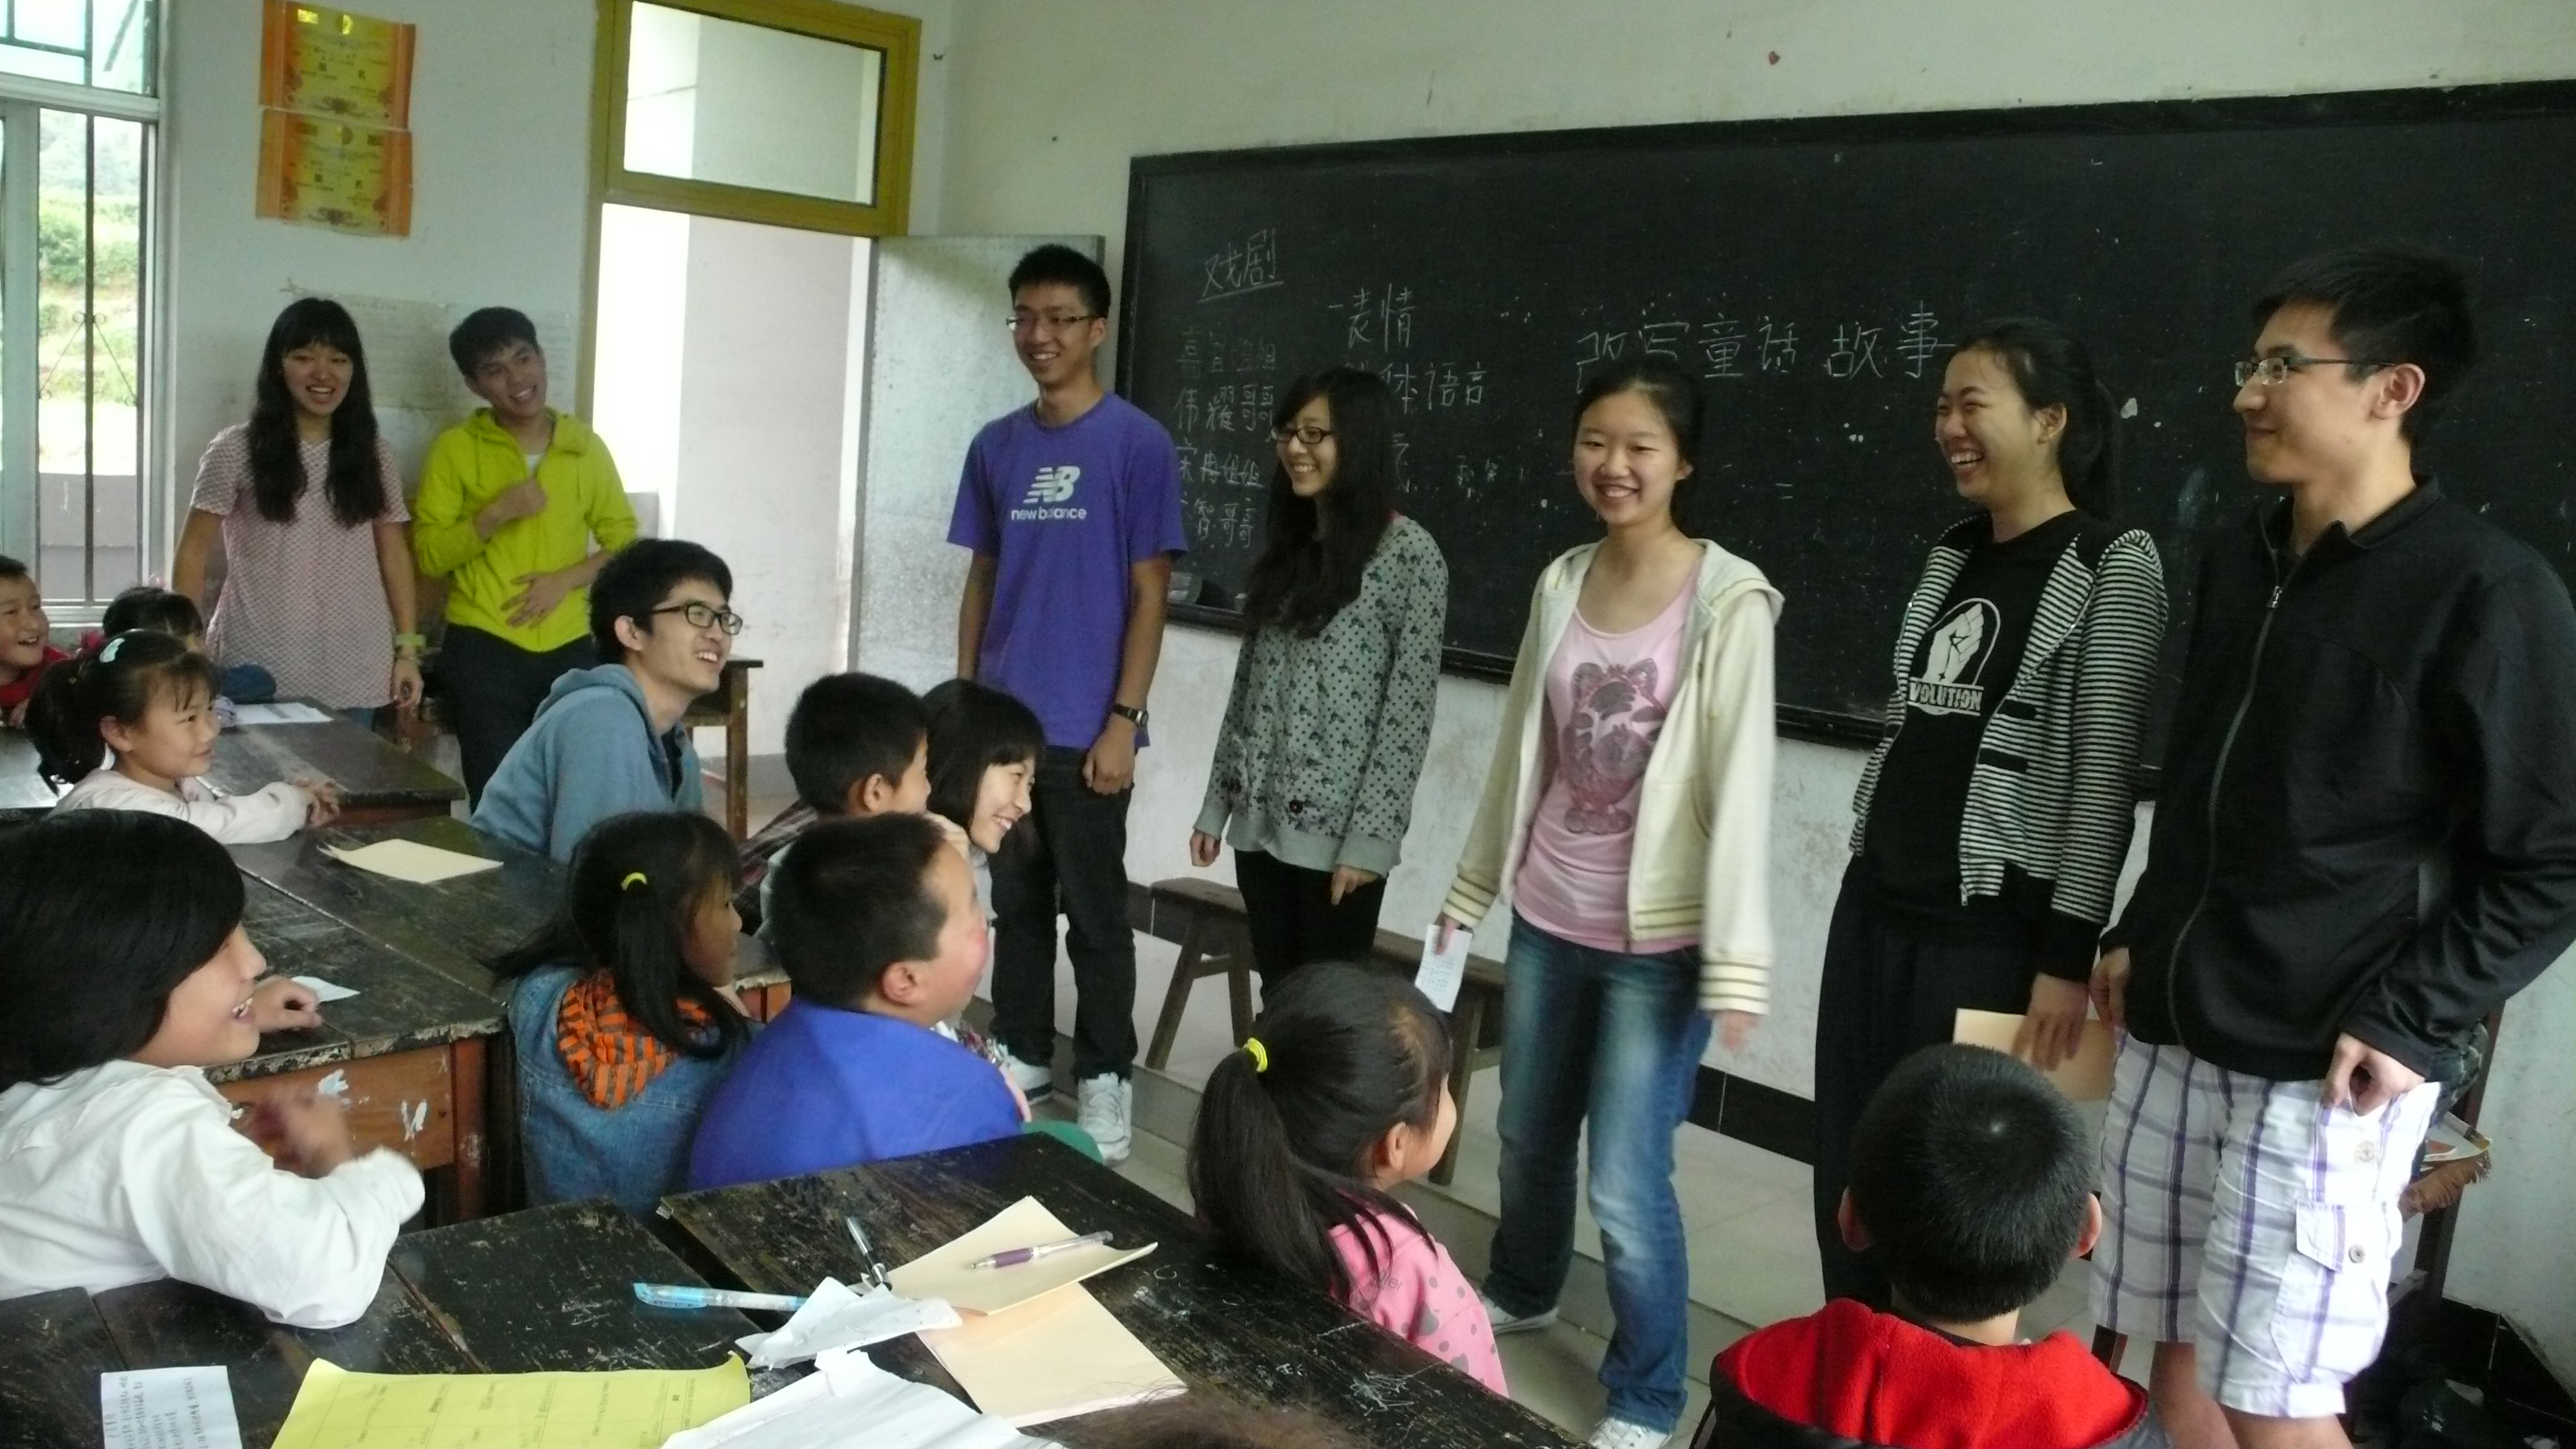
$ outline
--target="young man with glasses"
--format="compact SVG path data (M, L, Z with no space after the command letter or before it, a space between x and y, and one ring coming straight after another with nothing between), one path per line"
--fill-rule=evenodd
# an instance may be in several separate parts
M681 718L695 698L715 690L743 619L729 608L731 573L720 557L692 542L645 539L630 544L609 560L590 587L588 609L592 641L607 664L567 672L556 680L528 730L510 747L471 817L472 826L505 842L567 862L590 829L609 816L638 811L703 809L700 763Z
M1044 245L1023 256L1009 279L1011 342L1038 389L1037 401L985 425L968 450L948 538L973 552L959 609L957 673L1015 695L1037 714L1046 736L1028 819L991 863L996 924L992 1028L1014 1082L1032 1099L1052 1088L1057 913L1063 913L1077 991L1073 1057L1081 1123L1113 1164L1126 1156L1131 1136L1135 952L1125 904L1126 817L1137 749L1146 742L1147 698L1158 660L1173 554L1184 551L1177 452L1163 427L1097 382L1092 357L1106 336L1110 286L1099 264L1065 246Z
M2096 1322L2157 1341L2150 1390L2176 1445L2342 1445L2343 1386L2379 1352L2404 1189L2442 1087L2466 1076L2462 1040L2576 939L2576 619L2565 588L2543 559L2412 473L2414 450L2474 358L2463 278L2447 260L2408 247L2339 250L2292 266L2255 305L2256 356L2235 369L2249 474L2288 495L2209 545L2146 870L2094 973L2096 1007L2125 1030L2103 1149L2108 1232L2093 1261Z

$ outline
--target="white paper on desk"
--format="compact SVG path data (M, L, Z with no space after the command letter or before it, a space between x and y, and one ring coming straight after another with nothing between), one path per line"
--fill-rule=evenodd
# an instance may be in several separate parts
M2074 1102L2105 1101L2110 1093L2115 1043L2110 1027L2099 1019L2086 1019L2076 1054L2045 1074ZM2021 1014L1987 1012L1962 1008L1955 1013L1953 1042L1991 1048L2009 1054L2024 1018Z
M333 717L326 712L307 704L291 702L239 704L234 707L236 724L244 726L290 724L328 723Z
M1065 1250L1027 1263L999 1268L976 1269L965 1266L978 1259L1008 1250L1065 1241L1077 1235L1034 1198L1026 1196L987 1222L889 1274L889 1286L897 1293L916 1300L943 1300L965 1317L1002 1312L1149 1254L1157 1244L1124 1249L1103 1243Z
M1464 928L1454 928L1451 933L1449 950L1443 952L1438 947L1440 928L1436 922L1426 934L1422 960L1414 983L1436 1009L1445 1013L1453 1010L1458 993L1462 986L1472 933Z
M387 839L354 849L326 846L324 852L345 863L381 875L411 883L430 884L501 867L499 861L444 850L403 839Z
M745 1336L737 1340L754 1369L790 1366L831 1350L863 1347L926 1329L957 1327L962 1320L951 1306L939 1300L920 1301L900 1296L881 1286L861 1295L835 1279L826 1278L778 1331Z
M354 997L360 993L354 989L347 988L315 976L296 976L290 978L314 993L318 1004L325 1004Z
M814 1373L780 1391L667 1440L662 1449L837 1449L860 1444L872 1449L1040 1449L1041 1443L1000 1420L980 1414L937 1388L909 1382L877 1368L862 1352L845 1348L820 1355Z
M242 1440L225 1367L202 1366L101 1373L100 1394L105 1449L241 1449Z

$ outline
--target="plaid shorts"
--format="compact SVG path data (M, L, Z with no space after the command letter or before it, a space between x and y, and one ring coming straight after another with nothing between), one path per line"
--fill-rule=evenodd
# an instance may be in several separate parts
M2385 1333L2391 1259L2402 1242L2399 1204L2439 1090L2426 1083L2368 1117L2322 1105L2322 1081L2282 1082L2221 1069L2179 1048L2123 1040L2102 1146L2106 1232L2096 1253L2092 1297L2096 1322L2128 1335L2195 1344L2198 1382L2225 1407L2266 1416L2313 1419L2344 1410L2343 1385L2375 1358Z

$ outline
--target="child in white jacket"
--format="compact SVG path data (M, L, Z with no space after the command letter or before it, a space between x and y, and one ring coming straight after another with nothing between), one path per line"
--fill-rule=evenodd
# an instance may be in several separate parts
M76 1287L95 1292L168 1276L234 1297L289 1325L332 1328L362 1318L376 1297L396 1231L423 1203L418 1170L392 1151L355 1152L341 1105L308 1089L276 1091L235 1127L233 1106L207 1082L202 1069L253 1054L264 1029L320 1024L310 992L258 982L266 964L243 932L244 884L228 854L201 831L159 815L117 811L58 812L38 825L0 836L0 991L15 1029L0 1031L0 1298Z
M48 671L32 702L27 723L47 779L72 786L56 808L142 811L185 819L227 845L282 840L304 826L325 824L337 814L337 796L328 784L273 783L250 795L218 798L198 779L211 767L218 726L213 708L218 676L212 663L172 636L139 630L118 634Z

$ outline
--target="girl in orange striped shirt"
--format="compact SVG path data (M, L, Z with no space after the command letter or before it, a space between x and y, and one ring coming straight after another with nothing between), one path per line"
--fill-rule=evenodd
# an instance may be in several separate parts
M493 963L496 976L513 982L507 1010L517 1052L521 1139L529 1201L536 1204L606 1195L640 1216L683 1184L690 1142L706 1101L729 1072L750 1029L731 984L740 922L732 902L740 881L737 853L721 826L695 812L649 812L614 816L597 826L573 853L565 908L543 932Z

